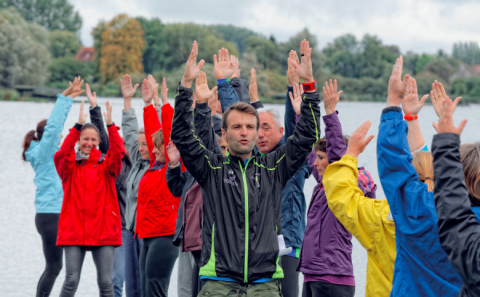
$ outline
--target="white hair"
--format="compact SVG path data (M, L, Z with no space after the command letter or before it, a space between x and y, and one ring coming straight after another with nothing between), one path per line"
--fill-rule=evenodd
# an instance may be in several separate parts
M279 113L278 110L274 109L261 108L257 110L257 111L259 115L262 113L269 113L271 114L276 125L278 129L282 128L283 126L281 122L281 118Z

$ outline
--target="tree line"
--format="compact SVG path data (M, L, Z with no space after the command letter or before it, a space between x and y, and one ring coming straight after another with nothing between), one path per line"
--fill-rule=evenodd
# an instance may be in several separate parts
M140 82L147 73L152 75L159 81L165 76L171 91L181 78L184 61L189 57L192 41L197 40L199 45L199 57L207 61L203 69L207 74L210 87L215 84L213 69L213 56L222 46L240 59L241 77L249 81L251 67L256 69L259 94L263 97L283 97L287 83L286 75L288 52L293 49L299 52L300 41L306 39L310 41L315 78L319 83L333 77L338 80L340 88L344 90L343 100L355 100L384 101L387 91L386 87L392 64L401 53L398 46L384 44L378 37L367 34L360 39L350 34L342 35L320 49L316 36L306 28L284 42L278 42L274 36L266 37L251 30L230 25L200 25L192 23L165 24L158 18L147 19L142 17L132 18L125 14L121 14L108 21L100 21L92 31L94 42L95 58L94 62L82 62L74 58L81 46L77 33L82 25L82 19L67 0L36 1L32 0L0 0L0 88L9 88L21 84L45 85L63 88L77 75L84 77L103 96L120 96L119 78L126 73L131 74L134 83ZM416 77L419 93L429 93L433 80L441 81L453 95L459 95L480 101L480 77L475 75L467 79L459 77L450 83L450 77L463 65L480 65L480 48L476 42L458 42L453 45L452 56L440 50L435 54L404 52L404 71Z

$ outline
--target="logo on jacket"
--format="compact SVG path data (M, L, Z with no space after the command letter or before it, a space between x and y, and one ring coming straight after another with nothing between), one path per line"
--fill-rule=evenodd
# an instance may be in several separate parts
M224 182L232 185L233 186L238 186L238 184L235 179L237 178L235 176L233 170L229 170L228 173L228 178L226 178L225 177Z

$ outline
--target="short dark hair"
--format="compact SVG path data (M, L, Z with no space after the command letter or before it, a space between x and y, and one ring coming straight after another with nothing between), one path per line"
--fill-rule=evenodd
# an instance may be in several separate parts
M88 129L94 129L96 131L98 136L101 142L101 140L99 128L95 125L91 123L86 123L82 126L81 131L81 132Z
M250 104L249 104L242 102L237 102L229 107L223 114L222 121L222 128L226 131L228 127L227 122L227 118L229 114L232 110L236 110L240 112L255 115L257 122L256 129L258 130L260 125L260 121L258 113L256 109Z
M315 145L314 148L315 151L321 151L326 153L327 152L326 147L326 139L324 135ZM346 145L348 146L348 144L350 136L346 135L343 135L344 140Z

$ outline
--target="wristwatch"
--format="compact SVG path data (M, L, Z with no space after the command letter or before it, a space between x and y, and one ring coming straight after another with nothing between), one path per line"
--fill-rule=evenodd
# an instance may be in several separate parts
M313 91L317 89L317 86L316 81L314 81L310 83L302 83L303 87L303 90L306 91Z

